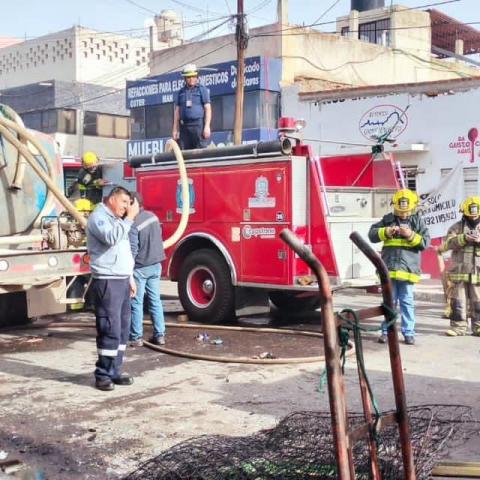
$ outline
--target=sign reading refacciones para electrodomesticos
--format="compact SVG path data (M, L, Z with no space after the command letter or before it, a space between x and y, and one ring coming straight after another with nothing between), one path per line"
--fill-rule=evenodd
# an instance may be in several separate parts
M185 85L180 72L173 72L137 81L128 81L126 92L126 105L128 109L173 102L175 93ZM264 89L274 91L280 91L281 60L264 57L252 57L245 60L245 91L258 90ZM199 82L209 88L212 96L231 94L235 93L237 82L237 62L226 62L209 66L203 70L199 67Z

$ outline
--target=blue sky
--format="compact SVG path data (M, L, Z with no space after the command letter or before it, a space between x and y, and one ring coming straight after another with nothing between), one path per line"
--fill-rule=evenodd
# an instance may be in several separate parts
M187 27L185 32L187 38L203 33L220 22L219 18L236 12L237 0L76 0L15 0L2 8L2 24L0 36L9 36L21 38L32 38L71 27L77 24L103 31L122 32L129 33L135 36L146 36L145 22L155 13L167 8L180 12L186 22ZM315 21L324 22L334 21L336 17L348 13L350 6L350 0L289 0L289 20L294 23L309 24ZM248 16L250 27L273 22L276 17L276 0L244 0L245 10ZM447 4L432 6L464 22L480 22L479 0L458 0ZM385 0L385 5L400 4L409 7L424 6L442 2L442 0L404 0L400 2ZM233 32L232 26L227 23L221 28L216 30L215 34ZM333 23L318 28L328 31L335 29ZM474 26L480 29L480 23Z

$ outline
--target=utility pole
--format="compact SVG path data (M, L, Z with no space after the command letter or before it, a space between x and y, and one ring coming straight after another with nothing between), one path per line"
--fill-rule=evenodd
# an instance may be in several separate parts
M244 94L245 57L245 51L247 47L248 39L246 31L246 26L243 0L237 0L237 19L236 32L237 54L237 75L236 98L235 106L234 129L234 145L240 145L242 140L243 118Z

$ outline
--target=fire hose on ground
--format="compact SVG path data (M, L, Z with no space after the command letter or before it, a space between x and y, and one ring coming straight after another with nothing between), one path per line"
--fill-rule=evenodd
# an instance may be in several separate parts
M265 364L292 364L324 362L326 356L322 355L303 357L265 358L241 357L233 357L197 354L181 350L172 349L156 345L150 342L144 341L144 346L150 349L163 353L195 360L213 361L223 363ZM185 325L166 321L165 325L169 328L181 328L201 330L209 330L232 331L287 335L295 335L308 337L323 338L323 333L306 330L266 328L212 325L194 324ZM15 329L70 328L84 328L86 327L95 328L95 324L91 324L82 322L51 322L45 325L33 325L22 327L18 327ZM347 353L348 356L354 355L355 349L351 342L350 347ZM147 325L146 320L143 324Z

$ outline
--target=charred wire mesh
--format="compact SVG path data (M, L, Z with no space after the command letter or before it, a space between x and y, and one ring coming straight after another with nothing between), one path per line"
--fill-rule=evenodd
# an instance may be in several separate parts
M276 427L247 437L205 436L190 439L175 446L143 464L140 468L128 475L124 480L273 480L336 479L337 475L331 430L331 418L329 413L313 412L298 412L285 417ZM455 442L463 442L468 438L479 433L480 424L476 422L469 407L454 405L425 405L409 408L412 443L418 480L428 479L434 464L445 452L447 446ZM397 425L382 428L378 437L379 462L383 478L389 480L404 479ZM369 479L369 450L366 442L356 442L353 453L357 480ZM350 417L351 428L363 423L363 417L353 413Z

